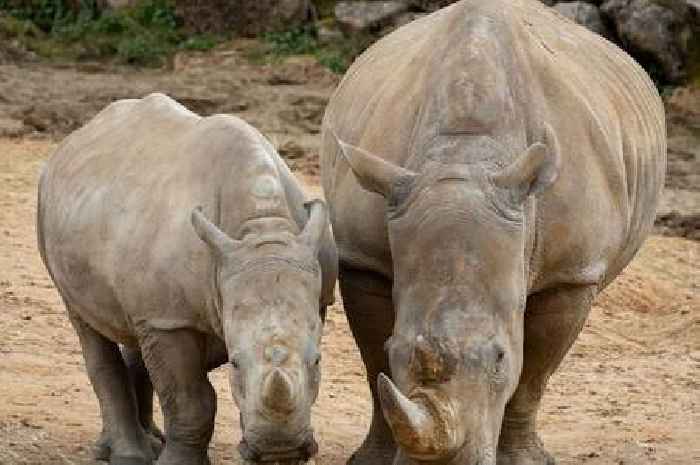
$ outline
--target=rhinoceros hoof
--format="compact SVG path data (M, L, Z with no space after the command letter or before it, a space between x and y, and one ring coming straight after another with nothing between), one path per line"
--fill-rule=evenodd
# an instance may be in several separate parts
M160 431L157 432L161 434L157 434L152 431L148 431L147 434L148 439L155 458L159 456L162 451L164 447L164 439Z
M532 446L532 447L525 449L513 451L501 451L499 450L497 458L497 465L556 465L555 459L543 448L539 446Z
M109 463L111 465L152 465L153 461L149 459L145 459L140 457L129 457L111 456Z
M203 453L192 448L186 448L174 446L171 444L170 448L166 445L158 459L155 465L212 465L206 452Z
M396 451L396 447L392 444L370 444L366 441L362 446L355 451L347 461L347 465L390 465L393 461Z
M157 458L163 447L162 441L155 436L149 433L146 434L146 442L151 449L142 454L148 458L139 458L135 456L127 455L113 455L112 450L113 438L107 433L103 432L99 439L96 442L93 448L92 453L94 459L100 461L109 461L110 464L119 464L130 465L136 463L141 464L145 463L150 465Z

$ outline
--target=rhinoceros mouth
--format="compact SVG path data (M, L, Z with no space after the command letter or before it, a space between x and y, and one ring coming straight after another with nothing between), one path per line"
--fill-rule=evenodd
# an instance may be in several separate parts
M299 447L288 449L278 449L272 448L262 451L253 446L244 438L239 442L238 449L241 456L248 463L259 464L276 462L288 464L303 463L307 461L317 454L318 450L318 445L313 436L309 436Z

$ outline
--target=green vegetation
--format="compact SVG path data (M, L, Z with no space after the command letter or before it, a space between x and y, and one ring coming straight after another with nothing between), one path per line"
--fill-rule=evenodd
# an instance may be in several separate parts
M16 39L28 49L46 58L80 60L116 57L118 61L129 64L151 66L162 64L167 56L178 49L205 50L214 47L219 39L213 36L189 35L182 31L171 0L143 0L133 7L116 10L99 11L95 0L80 0L78 8L72 8L68 0L0 0L0 38Z
M249 56L253 61L270 63L292 55L312 55L324 66L336 73L341 74L345 72L354 59L368 47L374 39L368 35L350 39L342 37L323 43L319 41L315 26L309 26L303 27L281 32L268 33L262 36L262 45L251 52Z
M175 15L174 0L142 0L134 6L115 10L108 9L100 10L98 0L0 0L0 41L9 39L17 42L24 48L44 58L67 61L113 59L121 63L142 66L158 66L164 64L167 57L178 50L208 50L219 44L223 38L207 34L189 34L183 29L181 20ZM292 55L312 55L323 65L337 73L343 73L351 63L373 40L370 36L351 39L339 38L323 43L319 41L316 26L310 25L285 31L265 34L261 38L261 45L250 52L249 57L258 62L270 63ZM322 10L331 14L335 0L319 1Z

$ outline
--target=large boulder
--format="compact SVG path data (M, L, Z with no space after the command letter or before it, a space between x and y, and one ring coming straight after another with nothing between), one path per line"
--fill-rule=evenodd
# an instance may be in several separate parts
M406 0L413 8L422 10L423 11L432 12L456 2L457 0Z
M597 33L602 36L607 38L611 37L609 30L602 18L599 9L595 5L581 1L574 1L572 2L565 2L557 3L554 7L559 13L575 22L584 26L590 30Z
M240 0L236 1L224 0L175 0L177 13L183 20L186 27L196 32L222 33L229 30L244 36L253 36L268 32L277 31L297 27L313 18L313 7L309 0Z
M559 3L571 3L578 2L578 0L539 0L543 3L549 6L553 6ZM583 0L583 3L586 3L599 6L606 0Z
M378 31L390 24L409 8L405 2L399 1L340 1L336 5L334 10L336 21L340 29L347 35Z
M679 82L686 76L685 66L693 34L691 7L684 1L646 0L606 0L601 7L601 12L612 20L624 48L628 51L661 81L670 83Z

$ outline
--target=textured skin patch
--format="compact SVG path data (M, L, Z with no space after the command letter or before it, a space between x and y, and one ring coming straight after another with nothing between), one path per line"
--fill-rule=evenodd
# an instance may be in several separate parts
M258 178L255 182L253 186L252 193L255 197L262 199L269 199L281 195L281 187L277 179L269 175L265 175Z
M282 187L278 179L270 175L263 175L256 178L253 182L251 189L251 198L253 202L254 209L257 215L261 215L265 212L273 213L278 211L282 208L285 201L286 201Z

